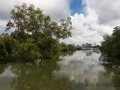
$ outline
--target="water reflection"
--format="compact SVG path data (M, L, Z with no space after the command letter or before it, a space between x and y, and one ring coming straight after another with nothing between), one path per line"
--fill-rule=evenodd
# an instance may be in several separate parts
M104 75L105 70L103 69L105 68L101 67L101 62L99 60L100 54L92 51L90 50L86 50L88 51L79 51L75 52L72 56L67 56L63 57L62 56L63 60L59 62L60 67L61 69L57 72L55 73L56 77L60 77L58 78L64 77L68 77L71 82L72 82L74 89L75 90L99 90L103 89L104 90L108 89L111 90L115 90L114 87L112 87L102 86L103 83L111 83L111 77L107 78ZM99 83L102 85L99 87L92 87L90 86L86 87L88 86L85 87L86 82L87 84L91 83L92 84ZM81 87L77 88L76 85L77 84L79 84L80 83L84 84L82 88ZM90 53L90 55L86 54L89 53Z
M54 56L52 60L43 60L42 62L26 63L16 63L0 64L0 90L44 90L102 90L100 89L105 90L107 89L112 90L120 90L119 87L115 87L115 89L112 85L111 87L104 85L104 86L101 84L105 83L107 84L112 82L113 83L117 83L118 85L120 80L119 75L119 69L117 68L110 68L111 66L106 65L106 62L102 59L104 61L99 61L100 53L97 53L93 51L86 50L84 51L76 51L75 53L65 54L61 54L61 56L59 60L59 56ZM99 87L95 86L85 86L87 82L88 85L89 84L100 84L100 86ZM78 86L83 83L83 87ZM89 55L85 54L87 53L91 53ZM101 65L102 62L103 68Z
M98 62L98 59L100 55L98 54L92 53L94 54L90 57L86 56L86 52L82 51L84 52L80 51L76 51L78 52L75 52L73 56L69 56L63 57L63 60L59 62L59 64L61 67L60 71L58 72L56 72L56 76L59 76L57 75L61 76L64 75L62 76L67 76L71 79L69 80L74 80L77 84L79 81L83 83L85 80L89 80L90 82L94 82L96 80L97 82L99 72L98 71L102 70L101 65L100 67L100 62Z
M10 70L8 70L3 73L0 76L0 78L4 78L6 77L11 78L10 83L9 81L10 85L11 86L6 89L5 86L1 89L1 83L2 83L0 80L0 90L27 90L27 89L32 90L74 90L72 89L72 85L71 83L67 77L60 78L60 79L56 77L55 78L54 71L56 71L56 72L60 70L60 68L58 64L56 63L60 60L57 58L55 58L51 60L46 60L39 63L40 64L36 63L25 63L27 64L23 63L17 63L11 64L9 68ZM16 76L11 77L8 75L11 73L12 73ZM7 72L8 72L7 76L4 75L5 72ZM4 79L7 84L8 81ZM4 68L2 71L3 72ZM10 72L8 71L12 71ZM7 86L9 86L8 84Z
M117 85L115 86L116 90L120 90L120 75L119 77L120 73L120 61L119 63L120 58L118 57L112 56L106 57L105 55L101 55L100 60L103 61L102 65L106 71L104 73L105 76L108 77L112 76L112 81L111 79L112 83L115 83L113 84Z

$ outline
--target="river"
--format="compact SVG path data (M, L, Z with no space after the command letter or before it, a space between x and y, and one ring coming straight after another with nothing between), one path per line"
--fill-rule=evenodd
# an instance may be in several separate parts
M99 61L100 53L101 52L96 52L88 50L84 50L86 51L77 51L75 52L71 55L61 55L59 60L58 57L55 57L51 60L45 60L40 62L28 63L3 63L0 64L0 90L120 90L120 86L118 85L120 81L120 74L119 69L114 69L107 68L101 65L103 61Z

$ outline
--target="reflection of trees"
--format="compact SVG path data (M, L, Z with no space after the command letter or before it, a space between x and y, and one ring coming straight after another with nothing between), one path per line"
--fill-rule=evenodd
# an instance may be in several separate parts
M94 52L98 54L100 53L99 49L93 48L93 52Z
M11 84L12 88L14 88L14 90L28 90L26 89L33 90L72 90L72 83L67 79L69 78L62 78L60 79L55 77L54 72L54 71L58 71L60 68L58 64L57 65L58 59L57 57L52 60L43 60L42 62L36 63L28 63L24 64L26 63L18 64L20 63L12 65L12 68L11 69L14 74L18 76L17 77L13 79L12 83Z
M86 52L86 56L91 56L92 54L92 52Z
M83 50L86 54L86 56L90 56L94 53L92 52L99 54L101 52L97 49L94 49L90 50Z
M91 56L93 52L92 50L84 50L86 54L86 56Z
M113 56L107 56L104 54L105 55L102 54L100 58L100 60L104 61L103 62L103 65L105 65L105 67L112 68L119 68L120 66L120 60L119 62L120 58L119 57Z
M115 86L116 90L120 90L120 62L119 62L120 58L119 57L111 56L110 57L106 57L105 55L101 55L100 60L103 61L102 65L106 71L104 74L106 77L110 77L112 75L112 81L114 83L114 85L119 85L119 86ZM113 75L112 74L113 74Z
M100 51L101 49L102 54L100 58L101 61L102 59L103 63L104 64L102 64L106 70L105 74L106 76L110 76L111 74L112 73L113 73L112 77L112 81L114 84L118 84L119 86L115 87L117 89L115 90L120 90L120 78L119 74L120 76L120 60L119 62L120 58L120 27L116 26L114 29L113 33L111 35L105 34L103 37L104 40L101 44Z
M0 62L0 74L2 74L5 70L6 67L7 69L7 64L3 63Z
M73 50L66 52L60 52L61 57L62 56L65 56L70 55L68 56L74 55L72 54L76 51L71 51Z

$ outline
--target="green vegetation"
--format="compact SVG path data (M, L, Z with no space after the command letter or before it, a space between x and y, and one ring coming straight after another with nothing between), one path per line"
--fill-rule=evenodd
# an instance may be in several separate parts
M15 6L15 7L11 12L11 16L12 20L11 21L9 20L6 26L6 31L13 29L15 30L9 35L7 34L2 33L4 34L0 35L0 60L3 61L15 61L26 62L36 60L42 58L40 59L52 58L54 54L55 55L57 54L61 51L67 51L74 50L73 46L70 44L68 45L64 44L64 45L59 43L59 39L64 39L70 37L71 37L71 30L73 29L71 19L69 16L67 19L61 19L59 23L59 24L56 22L51 20L50 16L46 15L45 16L39 8L35 9L33 5L31 3L28 7L24 2L23 5L19 6Z
M71 44L68 44L68 45L63 42L60 44L60 50L64 52L65 52L69 51L67 52L71 51L75 51L75 47Z
M117 86L120 86L120 81L119 83L120 79L120 76L119 78L120 72L120 27L116 26L118 27L115 27L113 32L112 35L104 35L104 40L101 45L100 49L102 53L101 58L100 56L100 60L102 60L102 66L103 66L105 70L104 74L106 77L110 77L111 75L112 79L112 84L113 82L116 86L115 89L118 90L120 89L120 87Z
M120 27L116 26L118 27L115 27L113 32L112 35L106 35L108 34L104 35L104 41L103 41L101 46L100 49L102 53L101 57L100 58L103 62L107 62L107 64L111 64L111 67L119 67L120 65L120 60L119 62L120 58Z
M103 41L101 46L101 50L103 54L106 54L106 56L111 56L120 57L120 27L115 27L113 32L112 35L106 35L108 34L104 35L104 41Z
M75 47L76 50L82 50L82 48L80 47Z

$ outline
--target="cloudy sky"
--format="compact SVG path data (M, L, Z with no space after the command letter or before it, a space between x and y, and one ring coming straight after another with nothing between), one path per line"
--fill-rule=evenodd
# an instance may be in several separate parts
M35 7L38 7L43 10L43 13L51 16L53 20L59 21L61 18L66 18L69 16L71 16L74 29L73 31L72 29L72 37L69 38L65 40L60 40L68 43L73 43L76 45L80 45L84 43L90 43L95 44L93 43L101 44L99 43L103 40L102 36L105 34L111 34L115 26L119 26L120 20L120 0L9 0L11 1L5 0L0 0L0 33L4 32L6 25L7 21L10 20L10 12L14 7L14 5L20 5L23 3L34 4Z

